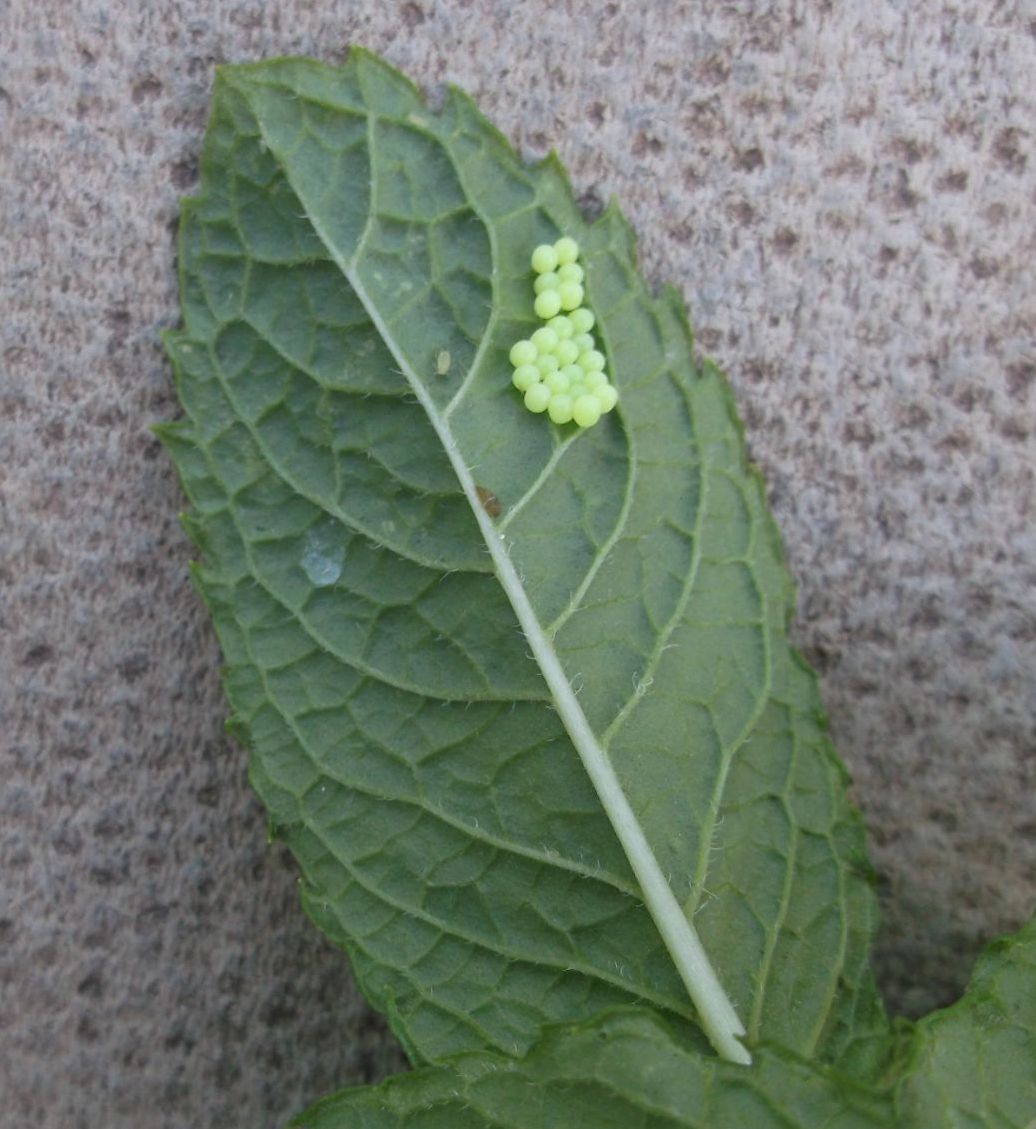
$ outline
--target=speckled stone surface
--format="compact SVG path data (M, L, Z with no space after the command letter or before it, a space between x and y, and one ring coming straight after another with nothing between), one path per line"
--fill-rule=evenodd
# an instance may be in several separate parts
M157 331L177 321L173 237L179 195L192 191L214 64L293 52L335 59L354 41L382 53L429 90L456 81L530 158L555 146L588 210L615 194L638 232L647 276L682 288L704 349L730 372L801 590L795 637L819 670L834 735L870 828L884 911L877 969L894 1008L914 1013L953 998L982 939L1020 923L1036 902L1036 570L1033 526L1036 425L1036 13L997 0L612 4L464 2L244 3L12 0L0 4L0 444L0 1087L5 1125L55 1129L275 1126L322 1091L394 1070L402 1060L352 987L347 969L298 912L291 861L265 846L263 816L247 790L243 752L224 738L214 639L185 575L189 549L175 521L181 495L147 424L176 414Z

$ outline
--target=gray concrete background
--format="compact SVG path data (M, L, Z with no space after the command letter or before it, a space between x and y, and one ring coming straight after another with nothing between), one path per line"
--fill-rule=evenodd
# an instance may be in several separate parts
M952 998L982 940L1027 918L1036 900L1033 487L1036 354L1036 9L995 0L595 4L422 0L410 3L0 2L0 366L0 695L0 1124L19 1128L274 1126L317 1094L394 1069L401 1061L355 994L343 964L297 911L291 861L265 845L262 814L246 788L243 753L224 738L214 639L188 584L175 478L146 425L177 414L156 332L177 321L173 238L178 196L192 191L214 64L298 52L335 60L355 41L384 54L427 89L456 81L529 157L556 146L588 208L616 194L640 236L645 273L683 289L703 348L730 372L801 589L795 637L819 669L834 734L869 825L885 913L876 967L895 1008L916 1012Z

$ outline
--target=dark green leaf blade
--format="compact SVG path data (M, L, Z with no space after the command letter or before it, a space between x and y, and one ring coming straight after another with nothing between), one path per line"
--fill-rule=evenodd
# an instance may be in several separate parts
M897 1129L1029 1129L1036 1123L1036 920L1014 936L997 941L980 959L969 989L957 1005L929 1017L904 1034L897 1082L868 1087L838 1072L766 1045L758 1049L751 1069L707 1058L682 1045L654 1014L634 1008L608 1014L583 1025L550 1030L521 1062L493 1054L468 1054L374 1087L346 1090L318 1102L293 1122L296 1129L338 1129L361 1125L369 1129L428 1129L435 1127L539 1129L543 1126L664 1129Z
M608 1014L583 1026L553 1030L521 1061L484 1053L466 1055L372 1087L344 1091L315 1104L292 1123L294 1129L524 1129L822 1129L891 1129L890 1100L833 1072L769 1048L761 1049L751 1069L703 1057L679 1045L656 1017L642 1010Z
M991 944L980 958L966 993L954 1006L926 1017L917 1025L903 1055L903 1076L896 1089L897 1124L904 1129L1032 1129L1036 1124L1036 918L1018 933Z
M614 210L587 228L556 166L524 169L464 97L452 92L436 116L391 69L358 52L340 70L295 60L223 70L205 151L202 196L186 205L181 245L185 330L168 341L189 423L168 439L193 507L191 528L205 555L199 579L226 653L228 697L253 749L253 781L302 865L308 911L352 956L360 980L417 1059L436 1059L465 1047L528 1048L543 1022L583 1018L614 1004L646 999L690 1032L694 1013L620 846L575 754L552 687L525 642L535 636L579 691L576 709L617 774L671 889L702 936L753 1039L765 1038L805 1054L870 1060L885 1026L865 965L874 914L858 820L845 803L845 778L825 738L813 678L789 649L783 631L793 598L758 480L747 467L730 393L717 371L696 365L683 315L671 294L652 300L635 274L630 234ZM524 412L508 385L507 347L533 326L527 264L530 247L562 230L582 243L590 293L622 404L613 419L573 437ZM500 566L500 545L536 624L523 635ZM491 533L473 498L473 474L505 507ZM447 375L436 372L441 351L453 358Z

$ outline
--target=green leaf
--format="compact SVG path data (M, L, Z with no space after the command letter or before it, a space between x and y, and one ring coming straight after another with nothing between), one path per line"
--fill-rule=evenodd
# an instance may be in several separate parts
M192 507L186 524L204 556L196 575L221 639L235 726L252 747L251 778L303 870L303 902L316 923L351 955L358 980L418 1062L474 1048L523 1053L545 1024L586 1019L609 1007L645 1002L702 1048L701 1025L727 1054L738 1053L725 990L753 1043L762 1040L863 1071L877 1067L887 1026L865 966L875 913L860 825L826 736L814 679L784 637L794 598L759 479L748 467L730 390L712 365L697 363L680 303L670 290L653 299L635 272L631 234L614 208L587 226L555 161L527 169L463 95L451 90L435 114L391 68L358 51L340 69L292 59L221 70L203 155L201 195L184 203L179 254L185 328L167 339L187 420L163 430ZM581 433L530 415L509 385L508 347L534 327L529 252L563 231L579 241L599 337L621 403L607 419ZM483 510L480 487L500 499L498 517Z
M731 1129L1027 1129L1036 1125L1036 919L1018 934L997 942L981 957L966 995L955 1005L903 1030L900 1059L883 1084L869 1086L773 1047L759 1047L751 1069L704 1057L680 1043L655 1014L635 1009L604 1015L582 1026L552 1029L521 1062L488 1053L468 1054L373 1087L347 1090L320 1101L292 1123L300 1129L339 1129L361 1125L366 1129L542 1129L548 1127Z
M1017 934L1000 940L989 946L978 962L967 992L956 1005L925 1018L915 1028L903 1054L903 1077L896 1090L897 1124L906 1129L1033 1129L1036 1125L1036 918Z
M523 1061L488 1053L461 1055L447 1063L395 1078L379 1086L347 1090L318 1102L291 1123L297 1129L502 1129L801 1129L888 1129L892 1124L889 1096L870 1091L825 1068L819 1068L772 1048L761 1048L751 1069L702 1056L680 1045L656 1017L647 1012L633 1010L606 1015L583 1026L551 1031Z

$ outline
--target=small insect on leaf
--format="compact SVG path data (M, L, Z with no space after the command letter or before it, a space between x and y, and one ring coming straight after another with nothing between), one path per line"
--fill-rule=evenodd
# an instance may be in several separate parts
M485 511L490 517L495 518L501 514L502 508L498 498L491 491L484 487L480 486L476 486L476 492L479 500Z
M437 354L436 363L436 375L441 377L448 375L451 365L451 356L448 350L442 350Z

